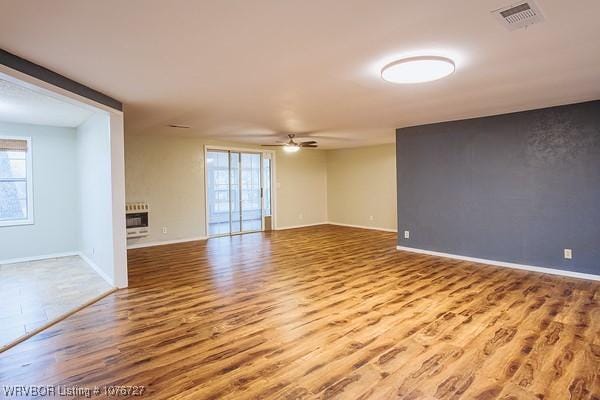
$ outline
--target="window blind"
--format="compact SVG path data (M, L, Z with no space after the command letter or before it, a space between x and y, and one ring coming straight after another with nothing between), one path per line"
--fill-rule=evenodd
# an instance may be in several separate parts
M0 139L0 151L18 151L27 152L27 141L25 140L11 139Z

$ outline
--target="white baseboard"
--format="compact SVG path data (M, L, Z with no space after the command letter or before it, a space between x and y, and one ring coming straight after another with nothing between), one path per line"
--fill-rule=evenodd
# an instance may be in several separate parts
M308 227L320 225L325 225L329 223L325 221L326 222L321 222L309 224L297 225L292 226L276 227L275 230L284 230L291 229Z
M356 228L373 230L389 232L397 233L397 229L392 229L376 227L372 226L364 226L358 225L348 224L333 222L327 222L327 224L339 226Z
M200 236L198 237L170 240L139 243L128 244L126 249L133 249L151 247L172 244L189 242L196 241L206 240L209 238L205 236Z
M94 262L82 252L79 252L78 255L100 276L112 287L115 287L114 281Z
M43 255L27 257L10 259L0 260L0 264L9 264L25 262L36 261L47 259L59 258L63 257L76 256L80 253L76 251L71 252L55 253Z
M433 251L401 246L397 246L397 250L448 258L473 262L496 266L523 270L569 277L592 280L596 281L600 281L600 276L591 274L569 271L551 268L526 265L508 262L484 259L458 255Z

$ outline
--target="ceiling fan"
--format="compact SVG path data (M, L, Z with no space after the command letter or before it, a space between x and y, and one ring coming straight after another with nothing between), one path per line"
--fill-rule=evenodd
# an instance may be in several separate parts
M296 135L292 133L286 136L290 139L286 142L281 142L277 144L269 145L261 145L267 147L282 147L285 152L290 152L290 153L299 151L302 148L318 148L317 142L313 140L309 141L299 142L293 141Z

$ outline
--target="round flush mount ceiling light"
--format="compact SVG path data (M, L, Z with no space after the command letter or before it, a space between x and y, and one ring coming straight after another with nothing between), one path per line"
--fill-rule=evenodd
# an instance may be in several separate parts
M455 65L453 61L445 57L431 56L420 56L407 58L392 62L384 67L381 71L381 75L384 80L393 83L404 84L408 84L426 82L437 80L452 74L455 70Z

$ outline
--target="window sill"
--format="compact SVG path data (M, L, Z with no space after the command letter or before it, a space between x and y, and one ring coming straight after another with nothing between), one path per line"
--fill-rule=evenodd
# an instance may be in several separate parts
M26 220L18 220L0 221L0 227L23 226L26 225L33 225L34 223L33 219L28 219Z

